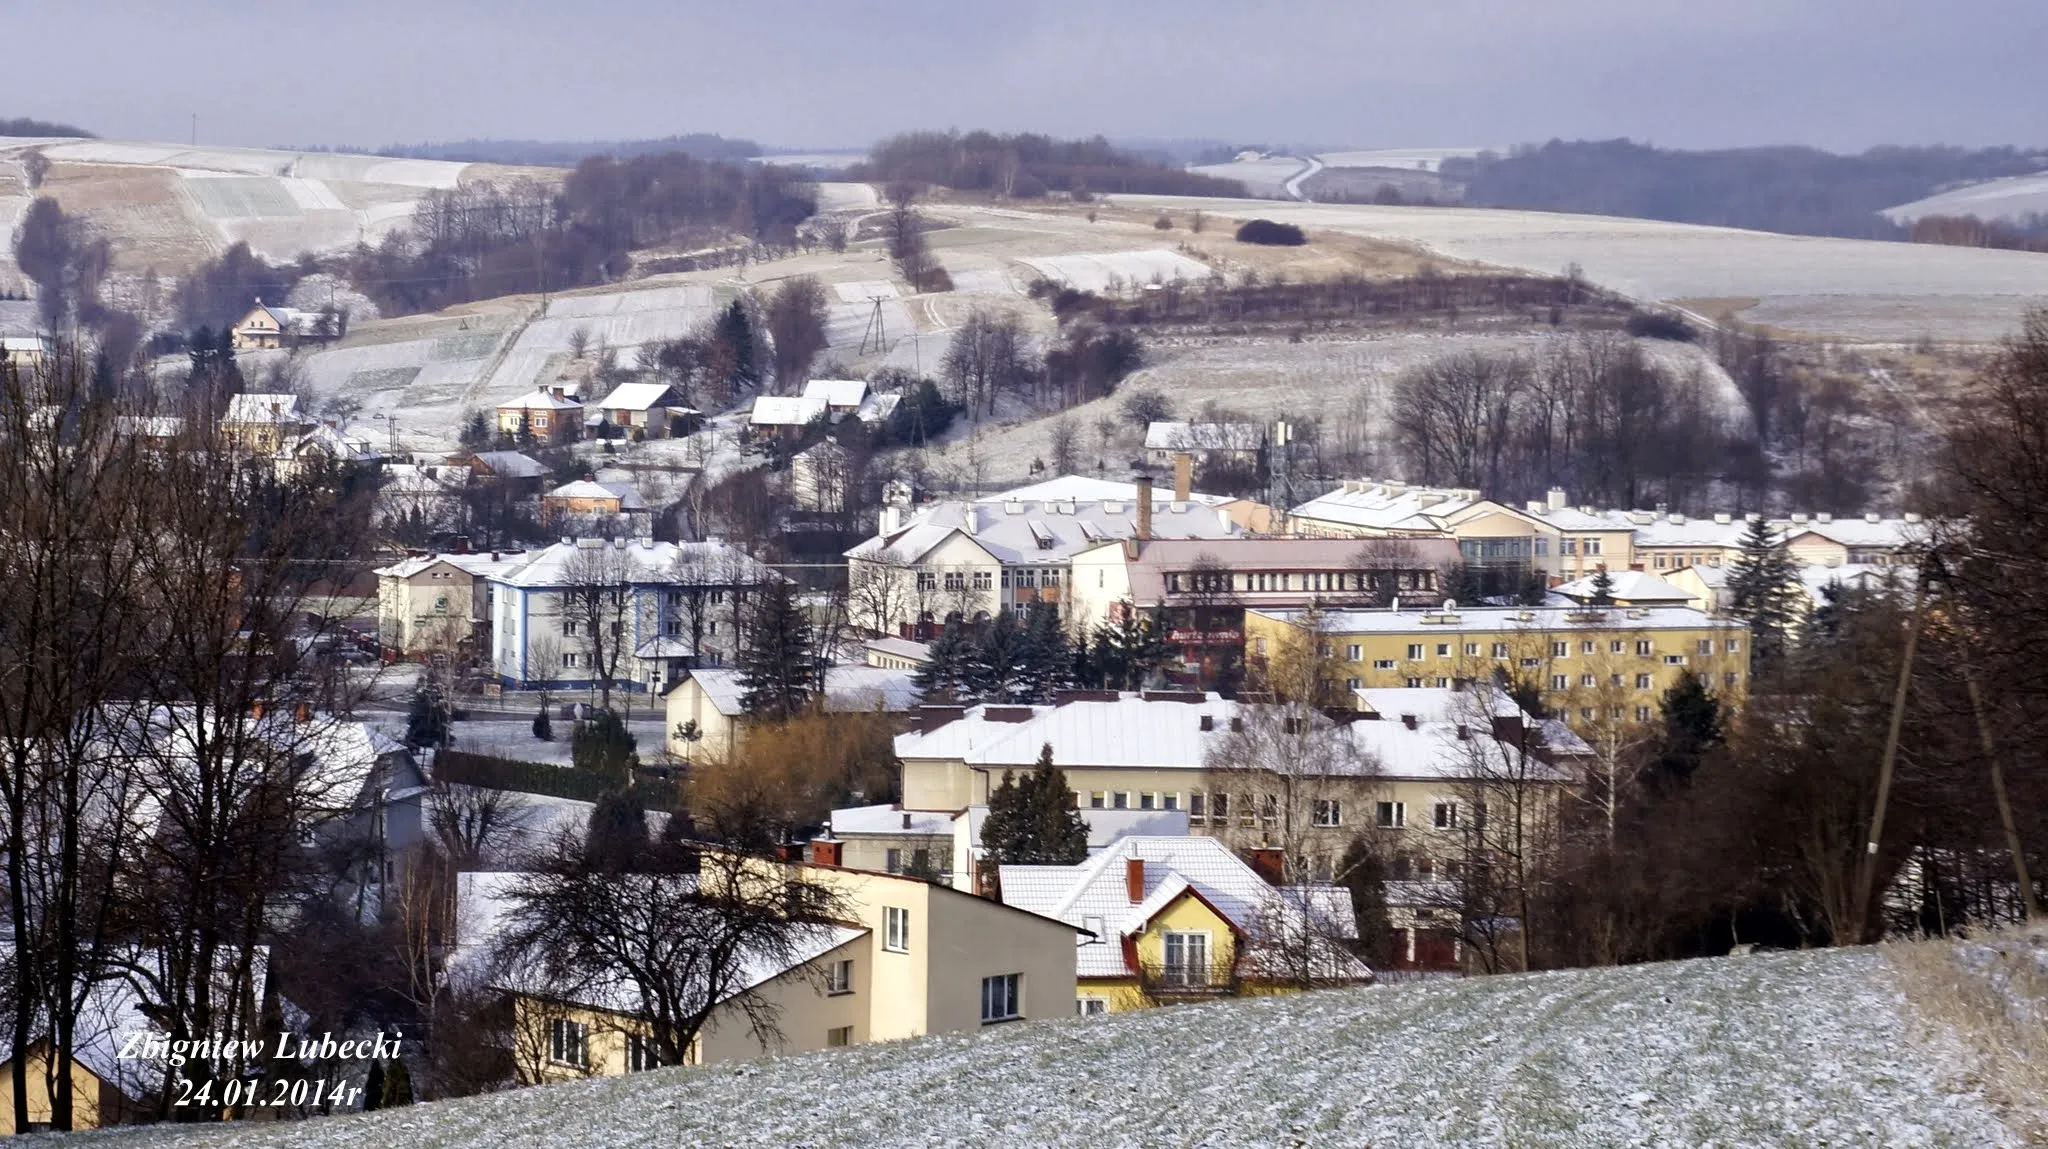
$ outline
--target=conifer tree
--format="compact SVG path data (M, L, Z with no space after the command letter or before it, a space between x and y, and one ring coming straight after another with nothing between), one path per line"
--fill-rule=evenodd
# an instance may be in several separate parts
M449 707L439 681L430 674L422 677L412 696L407 720L406 743L415 748L445 746L449 731Z
M381 1060L373 1060L368 1069L362 1095L362 1111L373 1111L382 1107L384 1090L385 1074Z
M750 386L759 381L759 365L757 361L757 344L752 322L740 301L736 298L721 314L715 329L715 339L728 350L731 378L726 381L731 387Z
M547 708L544 704L537 712L532 724L532 733L534 738L541 741L553 741L551 721Z
M1720 703L1699 676L1687 668L1660 701L1661 729L1652 764L1653 775L1658 781L1685 782L1697 770L1707 752L1724 740Z
M914 672L912 681L923 703L932 705L965 704L972 700L972 689L968 680L968 664L974 656L972 644L957 626L948 626L928 644L928 660Z
M1588 601L1588 605L1598 607L1611 607L1615 605L1613 579L1606 566L1602 565L1597 571L1592 584L1592 595Z
M384 1076L382 1107L387 1108L410 1105L415 1102L406 1065L402 1059L394 1058L389 1069Z
M1050 743L1044 745L1034 769L1018 779L1008 770L991 796L981 838L990 864L1073 865L1087 857L1087 826L1075 806L1064 772L1055 765Z
M749 715L772 721L783 721L801 712L819 689L819 670L811 648L811 630L792 585L776 579L756 595L737 659L740 680L745 689L741 703Z
M1073 653L1066 631L1061 625L1057 609L1048 604L1034 603L1028 609L1025 628L1024 693L1026 700L1041 703L1051 702L1054 692L1070 685L1073 680Z
M1004 609L975 640L969 668L969 680L973 693L984 701L999 703L1017 700L1026 693L1028 655L1026 633L1018 626L1015 615Z
M1760 669L1781 657L1797 615L1795 599L1796 568L1784 546L1761 517L1752 520L1741 544L1741 553L1731 567L1727 582L1730 601L1729 614L1750 624L1753 667Z

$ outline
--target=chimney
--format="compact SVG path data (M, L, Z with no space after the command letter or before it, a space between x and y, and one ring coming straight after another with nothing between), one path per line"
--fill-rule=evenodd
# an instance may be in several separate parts
M1562 487L1552 487L1547 492L1547 508L1552 511L1560 511L1567 507L1567 493Z
M819 865L836 866L840 865L842 843L835 841L815 841L811 842L812 862Z
M294 707L294 721L299 724L305 724L311 721L313 705L307 701L298 701Z
M1134 905L1144 902L1145 894L1145 861L1141 858L1133 857L1126 860L1126 878L1127 896L1130 903Z
M1456 731L1458 740L1463 741L1470 741L1470 729L1468 725L1461 723L1457 725Z
M1418 729L1418 719L1416 715L1411 713L1405 713L1400 716L1405 728L1412 731Z
M1206 714L1200 716L1199 721L1199 729L1204 732L1210 732L1214 730L1214 716Z
M1184 503L1190 500L1192 489L1192 473L1193 459L1191 453L1181 452L1174 455L1174 481L1175 501Z
M964 506L964 530L970 537L976 535L978 524L978 509L974 504L970 503Z
M907 811L902 813L901 823L902 821L902 829L909 830L912 828L912 814Z
M1137 538L1142 541L1150 541L1152 527L1153 497L1150 476L1141 474L1137 478L1137 517L1136 526Z
M1247 861L1260 878L1275 886L1285 885L1284 851L1280 848L1268 846L1250 848L1247 852Z
M885 535L894 533L901 526L901 509L893 504L886 504L881 509L878 521L878 533Z
M561 386L553 386L548 389L553 398L560 400L565 398L565 389Z
M251 702L249 710L251 719L259 723L264 719L267 709L267 702L259 699Z

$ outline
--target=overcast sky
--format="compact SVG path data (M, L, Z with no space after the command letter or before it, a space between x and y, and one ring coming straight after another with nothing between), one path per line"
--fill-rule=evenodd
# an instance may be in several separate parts
M1851 150L1882 142L2048 145L2048 0L1304 0L1300 2L1049 0L988 4L967 0L724 0L350 0L289 4L185 0L7 0L0 114L64 119L111 138L186 139L195 112L201 142L259 145L306 143L370 145L477 137L637 138L703 130L753 138L767 145L857 147L898 129L948 127L1362 146L1471 146L1623 135L1674 147L1797 142Z

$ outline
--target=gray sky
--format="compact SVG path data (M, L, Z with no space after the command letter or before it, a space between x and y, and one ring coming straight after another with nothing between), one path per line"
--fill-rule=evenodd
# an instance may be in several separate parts
M337 0L331 3L257 4L204 0L8 0L0 114L66 119L111 138L185 139L196 111L202 143L376 145L485 136L554 139L631 138L707 130L790 146L860 146L897 129L927 127L1384 146L1466 146L1623 135L1674 147L1796 142L1853 150L1879 142L2048 145L2048 3L2043 0L1311 0L1264 4L1210 0L1031 0L1021 3L746 0Z

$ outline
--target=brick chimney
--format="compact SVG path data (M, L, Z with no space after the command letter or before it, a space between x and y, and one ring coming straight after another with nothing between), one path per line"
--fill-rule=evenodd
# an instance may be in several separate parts
M252 720L259 722L264 719L267 709L267 702L259 699L251 702L249 710Z
M836 866L840 865L842 843L835 841L821 841L815 840L810 844L813 864Z
M1250 848L1247 852L1247 862L1260 878L1275 886L1284 885L1284 851L1278 847L1263 846Z
M299 724L305 724L310 722L312 715L313 708L311 703L307 701L298 701L294 707L294 721Z
M1192 478L1193 458L1190 452L1179 452L1174 455L1174 500L1183 503L1190 501L1192 490Z
M1133 857L1126 860L1126 878L1127 896L1130 903L1134 905L1144 902L1145 894L1145 861L1141 858Z
M1150 476L1141 474L1136 479L1137 495L1137 507L1136 538L1141 541L1149 541L1152 536L1153 496Z

